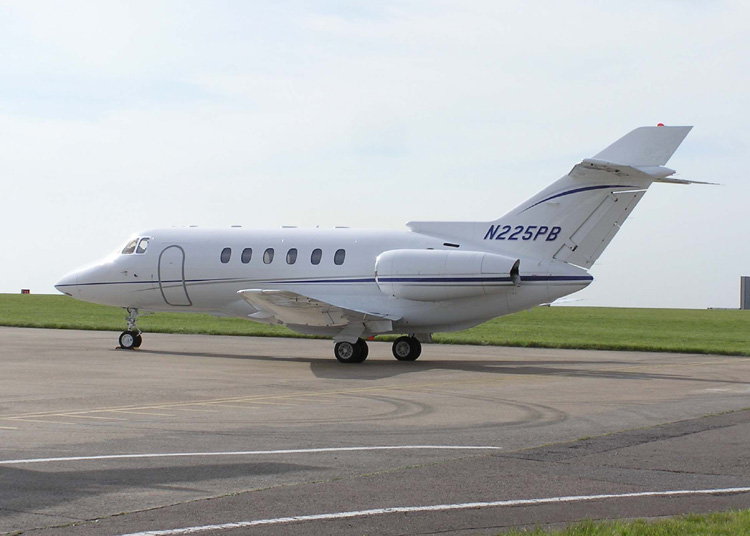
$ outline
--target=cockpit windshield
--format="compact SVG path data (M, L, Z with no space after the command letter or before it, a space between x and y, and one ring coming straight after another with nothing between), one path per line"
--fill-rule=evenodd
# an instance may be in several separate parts
M141 254L145 253L149 243L150 239L148 238L141 238L136 249L136 253Z
M125 255L134 254L144 254L146 251L150 240L147 236L142 238L135 238L128 242L121 252L121 254Z
M137 246L138 240L137 238L130 241L121 252L123 254L132 254L134 253Z

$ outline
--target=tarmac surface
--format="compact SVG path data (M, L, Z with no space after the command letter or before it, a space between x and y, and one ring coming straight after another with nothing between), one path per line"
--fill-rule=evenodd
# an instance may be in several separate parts
M750 507L750 357L425 345L419 362L396 362L387 343L370 343L370 357L362 365L341 365L332 356L332 341L313 340L146 334L140 351L116 350L117 333L0 328L0 534L66 535L181 534L229 535L424 534L497 534L508 528L554 525L589 518L649 517Z

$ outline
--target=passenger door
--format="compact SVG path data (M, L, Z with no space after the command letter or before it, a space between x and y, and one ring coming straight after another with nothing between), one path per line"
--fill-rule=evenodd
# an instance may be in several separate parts
M172 245L165 248L161 253L159 257L158 273L159 287L165 302L169 305L174 306L191 306L192 304L187 291L185 279L185 253L183 248L178 245Z

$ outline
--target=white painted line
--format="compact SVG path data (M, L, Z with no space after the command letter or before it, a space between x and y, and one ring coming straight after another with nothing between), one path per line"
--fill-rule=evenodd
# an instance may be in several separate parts
M397 513L412 513L502 507L533 506L554 503L567 503L626 498L653 497L664 497L686 495L698 495L744 493L750 492L750 487L734 488L660 491L580 496L555 497L532 499L506 500L502 501L405 507L395 507L324 514L298 516L267 519L173 529L149 531L125 534L120 536L175 536L185 534L192 534L208 531L233 529L264 525L276 525L307 521L334 520Z
M66 457L6 460L0 460L0 465L8 465L81 461L150 458L189 457L234 456L269 455L292 454L308 454L338 452L391 450L500 450L502 447L490 446L452 446L418 445L416 446L386 446L352 447L303 449L268 450L246 451L212 452L155 453L151 453Z

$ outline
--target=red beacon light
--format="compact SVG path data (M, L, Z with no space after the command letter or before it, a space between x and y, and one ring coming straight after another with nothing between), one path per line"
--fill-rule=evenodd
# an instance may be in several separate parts
M662 123L658 123L657 126L657 127L661 127L666 126Z

